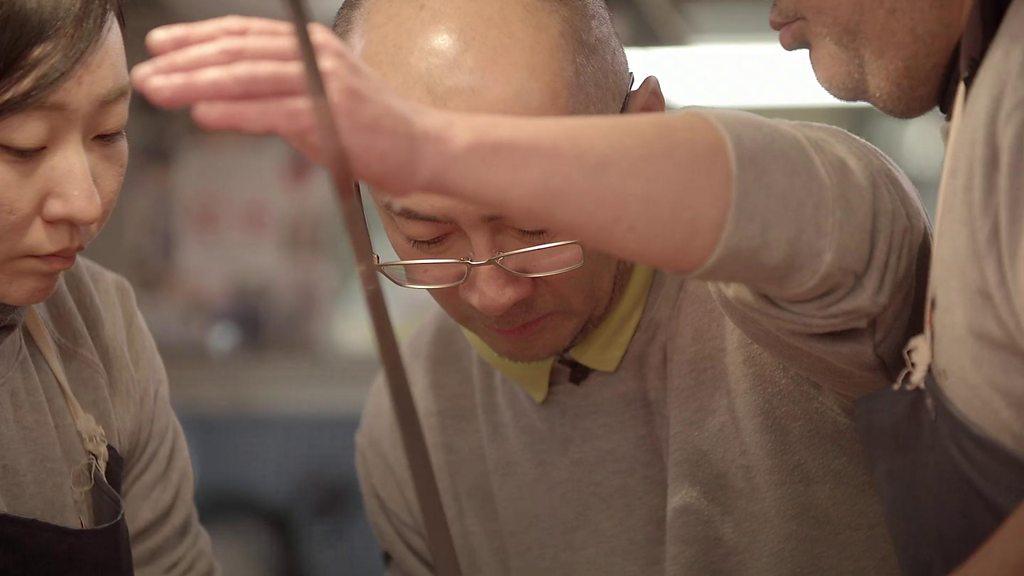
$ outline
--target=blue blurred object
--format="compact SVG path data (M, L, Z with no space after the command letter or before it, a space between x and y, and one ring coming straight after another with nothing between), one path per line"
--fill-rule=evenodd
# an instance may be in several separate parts
M202 521L210 532L225 576L267 574L286 576L355 575L383 574L380 552L364 517L354 463L354 435L358 422L356 417L243 415L215 417L183 414L181 419L190 447L197 476L197 501Z

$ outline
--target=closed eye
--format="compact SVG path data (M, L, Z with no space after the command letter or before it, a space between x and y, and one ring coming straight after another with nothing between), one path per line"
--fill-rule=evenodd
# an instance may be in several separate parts
M532 238L540 238L547 235L549 231L541 229L533 230L517 229L517 232L521 235L525 237Z
M18 160L31 160L46 150L46 146L24 148L2 145L0 145L0 149L6 154Z
M426 249L439 246L442 243L447 239L447 235L441 235L436 237L424 240L415 239L411 238L407 238L407 241L412 248L419 249Z
M109 133L100 134L94 137L96 140L107 144L112 144L117 143L125 139L127 135L125 130L123 129L118 131Z

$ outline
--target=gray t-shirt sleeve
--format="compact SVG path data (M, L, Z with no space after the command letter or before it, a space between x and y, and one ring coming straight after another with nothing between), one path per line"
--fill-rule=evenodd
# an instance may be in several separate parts
M851 399L877 388L899 370L901 348L913 329L911 318L924 292L928 246L927 218L910 182L883 154L865 142L840 129L817 124L771 120L747 113L727 111L703 111L719 128L728 142L733 166L733 203L722 238L711 258L694 276L708 281L725 312L748 336L821 384Z
M125 467L122 492L132 546L135 571L140 575L173 575L204 576L218 573L208 535L200 525L194 502L194 478L184 434L170 404L166 372L152 337L136 305L132 288L118 277L121 309L132 381L126 384L135 388L120 399L128 405L118 407L127 428L122 436Z

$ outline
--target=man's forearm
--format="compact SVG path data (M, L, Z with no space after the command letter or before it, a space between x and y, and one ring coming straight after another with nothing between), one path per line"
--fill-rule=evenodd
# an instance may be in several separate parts
M727 143L714 124L696 111L671 114L637 114L628 116L530 119L443 113L438 119L439 129L426 141L422 189L457 196L529 224L551 228L618 257L681 272L694 271L709 258L723 232L731 203L732 173Z

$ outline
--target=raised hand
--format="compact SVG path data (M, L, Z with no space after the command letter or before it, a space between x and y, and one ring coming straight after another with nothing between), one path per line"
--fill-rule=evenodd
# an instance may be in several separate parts
M192 119L206 130L279 135L315 162L323 163L307 82L293 25L287 22L257 18L230 16L211 20L160 27L150 32L146 41L153 58L136 66L132 73L133 86L155 105L166 108L191 108ZM442 112L401 99L371 73L338 37L322 25L312 24L310 33L341 137L355 176L396 194L415 190L422 181L423 160L429 132L439 126Z

